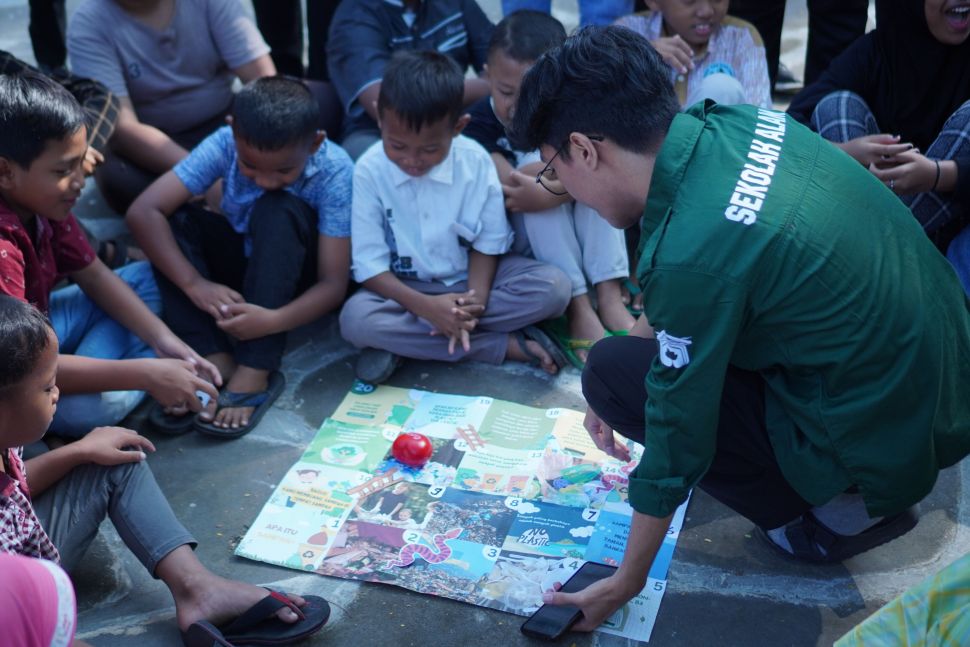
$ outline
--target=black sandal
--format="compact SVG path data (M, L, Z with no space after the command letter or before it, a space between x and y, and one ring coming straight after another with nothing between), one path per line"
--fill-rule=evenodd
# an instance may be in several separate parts
M237 393L224 390L219 395L217 411L227 408L253 407L254 409L247 424L238 428L216 426L213 422L207 422L196 416L192 427L201 434L226 439L238 438L253 430L285 388L285 379L281 371L271 371L268 376L267 390L251 393Z
M542 358L531 351L525 343L529 340L534 341L540 345L550 356L559 370L563 368L570 362L551 338L536 326L530 325L518 331L514 331L512 334L521 350L529 359L529 365L542 366Z
M152 405L148 415L148 422L158 432L166 435L175 436L183 435L191 431L195 421L196 414L191 411L187 411L184 415L174 415L166 412L165 407L159 402L155 401Z
M838 564L852 557L894 540L913 529L918 524L918 515L914 507L900 513L883 519L868 529L856 535L843 535L836 533L824 525L810 512L803 513L801 519L785 527L785 536L792 549L792 553L787 551L772 540L762 528L757 529L758 536L765 541L777 552L791 559L818 564Z
M122 241L117 239L99 241L97 252L98 258L110 269L115 270L128 264L131 260L128 256L128 245Z

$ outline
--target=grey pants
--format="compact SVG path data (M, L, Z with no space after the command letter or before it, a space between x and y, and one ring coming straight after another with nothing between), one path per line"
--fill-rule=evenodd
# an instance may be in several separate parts
M164 495L160 490L146 462L110 466L88 464L77 467L33 501L33 507L43 527L60 553L62 565L69 573L77 566L95 537L99 526L105 517L109 515L118 533L128 548L153 576L159 562L173 550L184 544L194 547L197 543L176 518Z
M340 314L340 326L343 337L357 347L383 349L405 357L452 362L467 359L499 364L506 356L509 334L532 324L562 315L571 299L571 284L567 276L556 267L516 255L500 256L487 308L471 337L471 349L467 353L459 347L449 356L447 338L430 335L431 326L396 302L363 288L348 300ZM448 286L441 283L402 279L407 286L426 294L458 293L468 290L466 281Z

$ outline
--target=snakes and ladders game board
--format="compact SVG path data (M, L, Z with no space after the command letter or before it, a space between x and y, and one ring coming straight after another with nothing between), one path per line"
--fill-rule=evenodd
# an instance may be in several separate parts
M555 582L563 582L587 560L616 565L622 558L633 512L627 500L628 476L637 463L643 448L631 442L632 461L625 464L606 455L593 445L582 425L583 413L567 409L541 409L489 398L446 394L356 383L332 417L326 420L301 458L286 474L238 546L237 555L298 570L349 579L383 583L526 616L541 606L541 593ZM686 503L678 510L642 593L602 625L601 632L648 641L666 585L667 572L684 517ZM435 449L430 461L421 469L408 468L390 457L391 442L405 430L429 436Z

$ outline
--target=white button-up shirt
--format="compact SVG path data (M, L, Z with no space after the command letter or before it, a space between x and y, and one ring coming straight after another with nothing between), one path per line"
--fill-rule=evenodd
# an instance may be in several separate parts
M354 279L361 283L383 272L392 271L397 277L439 282L449 285L467 279L468 246L483 254L499 255L509 251L513 235L506 216L501 185L493 162L483 147L464 136L454 137L449 155L422 177L412 177L403 171L387 157L381 144L377 143L359 158L354 173L351 230Z

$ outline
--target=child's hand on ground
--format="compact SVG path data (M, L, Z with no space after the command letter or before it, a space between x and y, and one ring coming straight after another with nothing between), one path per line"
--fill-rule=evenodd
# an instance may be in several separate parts
M911 194L932 191L937 180L937 163L923 155L915 148L895 155L883 163L870 165L869 170L880 180L892 189L897 194Z
M615 442L614 430L600 418L597 415L591 408L587 408L587 412L584 421L584 427L597 448L612 457L625 462L630 461L630 454L629 450L625 444Z
M678 35L670 37L662 37L649 42L668 65L681 74L686 74L695 67L693 61L694 52L688 44Z
M99 151L89 145L82 161L82 167L85 177L91 176L99 165L104 162L104 157Z
M218 320L228 318L221 306L237 303L245 303L244 298L239 293L225 285L219 284L200 277L197 281L190 285L185 291L187 295L196 307L206 312Z
M220 329L239 340L248 340L263 337L278 332L277 323L277 310L265 308L251 303L235 303L221 306L222 318L216 322Z
M222 385L222 377L216 366L199 355L173 333L169 332L155 340L152 346L159 358L167 358L184 360L194 365L198 375L209 381L218 387Z
M165 407L172 409L186 408L194 412L200 412L203 406L195 392L203 391L213 400L218 399L218 392L212 383L197 374L196 365L185 360L163 358L140 360L145 363L147 383L145 390Z
M81 452L86 462L108 466L143 461L146 457L145 451L155 452L155 448L151 441L131 430L119 427L97 427L74 444L76 450Z
M894 156L913 148L912 144L899 142L901 137L887 134L878 134L860 137L841 143L833 143L869 169L874 165L883 165Z

